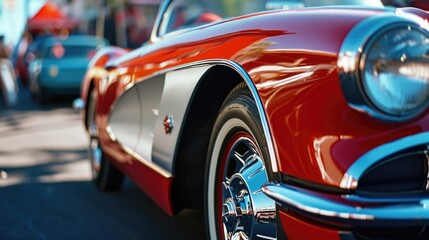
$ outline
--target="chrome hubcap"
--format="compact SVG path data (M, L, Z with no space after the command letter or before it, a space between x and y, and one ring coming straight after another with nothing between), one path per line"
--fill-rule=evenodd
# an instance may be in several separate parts
M240 137L233 145L226 161L225 171L222 186L222 206L221 215L224 235L224 239L255 239L259 238L266 239L276 239L276 221L275 202L266 196L261 190L261 186L268 181L267 171L261 158L252 141L246 137Z
M93 179L97 179L100 171L102 160L102 155L103 155L101 147L98 136L98 130L97 126L95 122L95 92L91 92L91 98L89 102L88 117L88 131L90 139L89 140L89 160L90 160Z
M89 150L89 155L93 177L94 179L98 176L100 169L102 158L102 151L99 142L98 138L94 137L91 137L90 141Z

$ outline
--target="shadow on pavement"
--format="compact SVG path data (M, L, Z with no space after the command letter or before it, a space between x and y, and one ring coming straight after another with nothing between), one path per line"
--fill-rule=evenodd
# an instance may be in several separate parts
M127 179L122 190L118 192L100 192L91 181L90 169L86 151L87 141L82 128L79 114L70 109L73 98L54 99L46 105L42 105L32 100L28 89L20 87L19 104L11 108L5 108L4 103L0 100L0 239L195 239L204 239L204 223L201 211L187 210L172 218L166 214L134 184Z
M184 211L173 219L165 214L132 183L127 182L121 192L107 193L96 190L94 185L86 180L79 182L67 182L49 183L35 182L6 187L1 189L0 200L1 215L0 220L0 239L204 239L204 234L201 230L204 226L197 226L194 222L202 223L202 213L198 211ZM200 221L195 221L197 217Z

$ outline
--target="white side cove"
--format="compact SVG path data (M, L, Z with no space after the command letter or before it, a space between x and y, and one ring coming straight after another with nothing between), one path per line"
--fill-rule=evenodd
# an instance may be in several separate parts
M184 117L192 95L195 89L197 84L204 74L211 66L206 65L201 67L182 69L184 70L173 71L166 74L164 89L159 110L159 115L155 125L155 131L154 142L152 152L153 161L171 173L173 169L173 158L176 148L179 135L182 128ZM166 134L164 129L163 120L166 115L172 115L174 119L174 128L170 134Z
M117 141L140 161L166 176L171 176L173 169L174 154L186 110L193 92L201 77L211 66L207 65L203 65L198 67L176 70L171 72L141 81L136 84L125 92L117 102L112 110L109 121L109 127ZM171 133L167 134L164 129L164 118L168 115L172 116L174 120L174 127Z
M141 113L140 114L139 96L138 91L134 88L130 88L118 101L115 106L110 117L109 122L110 129L115 131L113 133L119 142L123 145L133 150L136 148L140 133Z
M136 88L139 95L139 99L141 118L139 128L135 128L135 132L140 132L140 134L137 145L133 151L144 159L140 160L143 160L152 162L152 150L154 138L154 129L157 121L163 121L158 114L157 116L156 110L159 109L160 104L164 86L164 76L163 75L140 82L134 86Z

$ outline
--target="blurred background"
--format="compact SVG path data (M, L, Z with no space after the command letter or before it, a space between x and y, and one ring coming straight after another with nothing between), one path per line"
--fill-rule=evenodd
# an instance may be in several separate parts
M159 4L161 0L95 0L91 1L79 0L0 0L0 35L4 36L5 44L13 48L19 41L26 29L32 33L37 29L39 31L51 31L55 29L48 29L54 26L57 28L66 27L73 31L88 34L92 34L105 37L114 45L134 47L141 44L151 27L153 23ZM49 25L37 25L42 23L49 23ZM27 20L31 23L27 26ZM144 34L137 34L137 31Z
M0 239L139 239L143 236L155 236L159 239L202 239L204 235L202 215L195 211L186 211L175 218L169 217L128 179L120 192L105 193L97 190L93 183L87 153L88 141L83 128L80 115L71 108L73 99L79 95L79 87L88 63L97 49L107 45L115 45L135 49L148 39L160 0L134 0L130 1L108 0L58 0L54 1L38 0L0 0Z
M95 0L91 1L79 0L0 0L0 35L4 36L4 43L12 49L19 41L27 27L27 20L31 20L45 4L51 5L44 16L37 16L40 18L50 18L46 15L60 13L63 19L74 23L73 30L88 34L92 34L106 37L111 44L128 47L136 47L146 40L154 20L160 0ZM429 8L429 1L423 0L382 0L387 5L399 7L412 6L423 8Z
M148 40L161 0L96 0L92 1L78 0L0 0L0 41L1 77L0 86L5 104L12 107L18 100L17 92L19 88L28 87L33 98L41 103L46 102L53 95L79 95L80 81L83 77L88 62L98 49L107 45L113 45L133 49L138 47ZM81 37L68 38L72 36L79 36ZM82 36L92 36L92 38ZM88 41L93 43L88 45Z
M203 239L204 231L202 213L197 211L185 211L175 218L170 218L161 210L131 182L127 181L121 193L104 193L97 191L91 182L91 173L87 155L88 139L84 132L79 114L71 109L71 101L79 95L79 87L88 63L97 49L107 45L114 45L132 49L141 46L149 37L161 0L0 0L0 239L139 239L143 236L155 236L159 239ZM385 5L396 7L413 6L429 11L429 0L383 0ZM63 99L65 95L72 96Z

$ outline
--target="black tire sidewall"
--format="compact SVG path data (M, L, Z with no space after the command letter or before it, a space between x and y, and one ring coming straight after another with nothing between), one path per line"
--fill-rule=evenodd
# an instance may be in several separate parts
M107 191L115 191L119 189L122 185L124 177L123 173L118 170L111 162L109 158L103 149L100 140L98 136L92 136L89 133L88 135L90 139L89 143L88 150L91 151L91 141L94 137L98 142L98 144L101 151L101 156L100 169L94 173L94 164L92 159L89 159L90 161L92 175L92 179L95 184L100 190ZM87 104L88 106L86 119L87 123L86 123L89 132L91 127L91 121L94 121L95 125L95 119L97 104L95 92L93 89L88 96L89 96ZM91 120L90 118L95 118ZM89 152L89 156L91 153ZM92 114L89 116L87 115Z
M225 101L217 118L211 135L206 164L205 175L205 190L204 195L205 199L204 204L206 231L207 239L211 239L212 219L214 218L209 216L214 216L216 239L221 239L217 235L220 231L216 217L216 206L212 206L208 203L211 196L216 197L214 193L208 193L216 190L216 186L211 186L214 182L209 180L215 173L215 179L218 178L219 173L219 163L225 149L226 145L234 134L240 131L244 131L251 135L253 138L263 159L269 179L271 179L271 169L266 141L262 126L256 106L249 92L244 88L239 89L232 92ZM237 119L239 124L235 126L228 126L227 133L223 136L219 136L221 129L232 119ZM219 138L223 138L220 148L215 149L215 145ZM212 159L214 154L217 155L216 159ZM214 211L214 213L209 214L209 211ZM212 200L216 205L216 200ZM216 163L212 163L212 161L216 161Z

